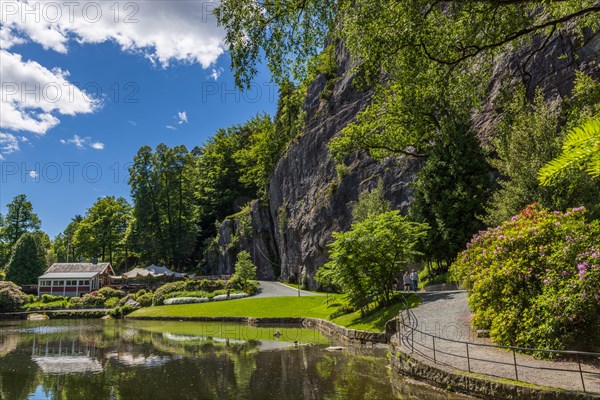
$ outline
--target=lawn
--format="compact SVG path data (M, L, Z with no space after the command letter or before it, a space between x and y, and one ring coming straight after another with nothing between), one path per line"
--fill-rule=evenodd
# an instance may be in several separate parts
M130 314L131 317L192 317L196 316L217 317L228 317L232 316L245 317L269 317L273 318L296 317L309 317L327 320L344 302L344 295L331 294L327 297L323 296L254 298L194 304L147 307ZM386 322L395 317L404 305L404 301L398 300L391 305L375 311L363 317L357 312L343 315L332 320L336 324L354 329L373 331L383 331ZM410 294L407 298L412 307L418 304L418 298Z

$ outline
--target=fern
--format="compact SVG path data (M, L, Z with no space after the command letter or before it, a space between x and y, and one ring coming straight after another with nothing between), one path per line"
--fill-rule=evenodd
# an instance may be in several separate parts
M538 173L538 178L541 184L545 186L551 185L555 183L557 179L567 171L578 166L585 168L586 172L593 177L600 177L600 119L591 119L586 123L579 127L573 129L567 136L563 145L562 154L543 167Z

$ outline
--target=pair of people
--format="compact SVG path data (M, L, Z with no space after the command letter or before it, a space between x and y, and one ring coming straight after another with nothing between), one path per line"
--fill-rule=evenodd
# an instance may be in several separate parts
M404 291L417 291L418 287L418 275L414 268L410 274L406 270L404 276L403 274Z

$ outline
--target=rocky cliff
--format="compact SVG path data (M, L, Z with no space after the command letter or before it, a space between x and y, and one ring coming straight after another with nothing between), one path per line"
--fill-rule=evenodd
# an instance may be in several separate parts
M406 210L411 200L411 184L422 162L414 159L390 158L377 163L365 154L355 154L347 158L344 168L337 169L328 151L328 142L370 102L371 91L360 91L353 85L352 62L343 47L337 46L335 55L338 66L338 77L330 96L321 95L327 84L325 76L318 76L311 84L303 107L307 116L305 128L302 135L293 140L279 161L270 181L267 203L254 202L250 214L251 236L240 235L242 223L239 215L222 223L219 230L219 273L230 273L233 269L234 257L238 250L246 249L253 255L260 277L287 280L305 276L310 287L315 288L314 273L327 259L327 245L331 240L332 232L349 228L351 221L351 207L361 191L374 187L380 177L384 181L385 195L397 209ZM576 71L583 71L600 79L600 34L587 34L582 38L556 31L550 38L539 37L526 50L506 56L499 62L490 85L490 95L481 112L473 115L475 126L482 141L486 143L495 122L495 101L501 86L508 82L524 81L531 96L540 86L548 98L568 96L571 92Z

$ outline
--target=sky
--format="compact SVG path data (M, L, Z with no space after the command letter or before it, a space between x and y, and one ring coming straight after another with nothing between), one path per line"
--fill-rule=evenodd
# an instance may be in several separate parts
M118 1L58 0L0 0L0 213L6 214L6 205L18 194L26 194L42 222L42 229L53 237L62 231L74 216L85 212L98 198L111 195L129 197L128 168L139 148L144 145L155 146L162 143L172 146L183 144L190 150L202 144L218 129L244 122L258 113L275 114L277 102L277 87L272 81L266 67L262 66L249 91L241 92L235 88L229 57L223 42L224 32L217 24L212 12L216 2L177 0Z

